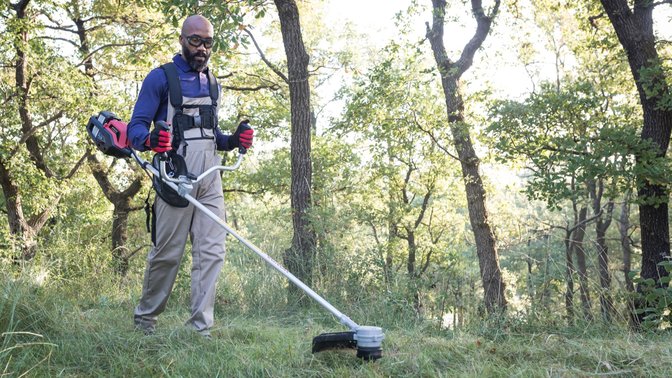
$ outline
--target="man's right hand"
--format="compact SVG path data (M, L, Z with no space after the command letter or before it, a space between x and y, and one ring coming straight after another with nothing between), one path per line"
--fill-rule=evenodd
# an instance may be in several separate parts
M146 145L153 151L158 153L169 152L172 148L172 135L169 126L164 121L158 121L153 130L147 140Z

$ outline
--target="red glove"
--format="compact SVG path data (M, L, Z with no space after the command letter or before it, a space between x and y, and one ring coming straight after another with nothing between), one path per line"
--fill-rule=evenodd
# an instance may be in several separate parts
M172 136L169 125L162 121L158 121L153 130L150 134L145 144L154 152L161 153L169 151L172 149Z
M241 147L245 149L249 149L253 143L254 131L250 125L249 126L249 121L245 120L240 123L237 128L235 132L229 138L229 145L230 149L237 147Z
M241 131L240 136L240 146L244 147L244 148L248 149L253 145L254 130L246 124L249 128L247 128Z

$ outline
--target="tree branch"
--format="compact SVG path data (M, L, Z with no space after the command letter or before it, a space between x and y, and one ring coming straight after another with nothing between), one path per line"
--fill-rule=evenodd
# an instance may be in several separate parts
M81 166L85 159L90 155L91 155L91 151L92 150L88 149L86 151L79 160L65 177L61 178L58 179L63 180L69 179L74 176L74 175Z
M58 41L66 42L74 46L75 47L79 48L79 45L76 43L68 39L59 37L41 36L40 36L36 38L43 39Z
M39 129L44 127L53 122L59 118L63 115L63 111L60 111L48 119L33 127L28 131L23 133L21 138L17 144L14 148L10 153L10 156L16 154L21 145L23 144L36 133Z
M596 20L597 20L604 17L606 15L603 11L599 14L594 16L590 16L589 15L588 20L593 28L595 29L599 29Z
M650 5L653 7L655 7L661 5L668 4L672 4L672 0L662 0L660 1L654 2Z
M486 15L482 7L482 0L471 0L472 8L472 12L477 21L477 27L475 32L470 41L465 46L460 58L456 63L458 70L457 77L460 77L473 63L473 58L476 52L481 46L488 34L490 30L493 18L497 15L500 4L500 0L496 0L490 15Z
M266 89L269 89L274 91L280 89L278 88L280 87L275 84L270 84L272 85L259 85L252 87L244 87L223 85L222 87L223 89L227 89L235 91L247 92L258 91Z
M416 220L415 225L414 223L414 228L417 229L421 223L424 217L430 199L434 190L433 185L428 188L427 192L423 198L423 202L421 207L421 211Z
M446 148L441 144L431 131L424 128L422 126L418 120L417 121L417 116L414 112L414 122L418 128L419 129L425 133L432 139L433 143L447 155L452 158L458 161L460 161L459 157L458 157L453 154Z
M263 62L274 72L285 82L289 84L289 80L286 75L285 75L267 59L250 30L248 28L244 28L243 31L250 36Z
M425 258L424 264L423 264L421 269L420 270L420 275L425 274L430 264L431 258L432 252L433 254L433 250L431 247Z
M103 45L93 50L83 58L77 66L81 66L82 65L96 53L101 50L113 47L122 47L133 46L142 45L142 43L138 42L135 42L131 43L114 43Z
M36 214L28 220L28 224L31 228L37 232L41 229L49 218L53 210L58 204L60 200L61 195L59 194L56 199L49 201L50 205L40 213Z
M137 248L133 251L124 256L125 259L129 260L136 254L141 250L146 247L151 247L151 245L147 244L145 245L143 245Z
M24 12L30 0L21 0L15 4L10 4L14 11L19 12Z
M77 31L73 30L71 30L71 26L66 27L56 24L59 26L45 25L43 26L47 29L62 31L63 31L75 34L77 34ZM46 16L51 22L57 23L52 20L46 14L42 14Z

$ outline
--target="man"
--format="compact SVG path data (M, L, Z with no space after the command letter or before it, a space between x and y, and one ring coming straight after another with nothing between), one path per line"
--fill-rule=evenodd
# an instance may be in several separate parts
M197 176L212 166L221 164L217 150L231 150L237 147L250 148L253 141L253 130L243 120L233 135L225 135L218 129L217 104L220 90L207 65L213 44L213 27L207 19L195 14L184 21L179 39L183 54L175 55L172 62L151 71L143 82L128 129L128 136L133 148L141 151L150 150L159 153L170 153L175 160L184 160L188 171ZM172 195L155 182L157 193L153 208L155 221L152 233L153 247L148 256L141 299L134 311L135 327L149 334L154 332L158 315L164 310L176 278L188 234L192 244L191 293L191 316L187 321L188 325L204 336L209 337L212 324L216 282L224 261L226 232L217 224L182 198ZM190 194L223 220L225 215L221 178L219 174L212 174L194 186ZM151 122L155 123L153 131L149 131Z

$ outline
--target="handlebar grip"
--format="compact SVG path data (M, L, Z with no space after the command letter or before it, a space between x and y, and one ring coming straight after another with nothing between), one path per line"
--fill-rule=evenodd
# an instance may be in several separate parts
M249 124L249 121L245 120L246 121L243 121L239 124L237 132L248 130L252 130L252 128ZM238 150L239 154L243 155L247 153L247 148L243 147L244 146L239 146Z
M155 123L155 127L159 127L161 129L165 131L171 131L171 125L164 121L158 121Z
M164 121L159 121L155 122L155 127L157 127L164 131L171 132L172 130L172 126L166 122ZM160 154L160 158L163 160L168 160L168 152L164 152Z
M242 121L239 125L239 129L242 131L246 130L250 130L253 128L249 125L249 121L245 120L247 121Z

